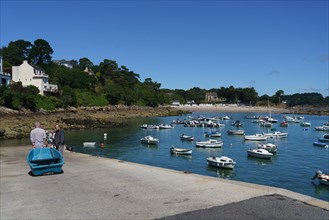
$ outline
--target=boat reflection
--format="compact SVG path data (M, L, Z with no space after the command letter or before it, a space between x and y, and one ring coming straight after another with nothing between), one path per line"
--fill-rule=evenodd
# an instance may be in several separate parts
M229 179L236 176L236 173L233 168L233 171L232 169L218 168L210 166L208 166L207 170L211 172L215 172L216 173L218 177L222 178Z

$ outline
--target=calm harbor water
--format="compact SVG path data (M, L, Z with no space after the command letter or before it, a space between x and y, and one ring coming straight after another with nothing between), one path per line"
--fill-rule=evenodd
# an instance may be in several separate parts
M66 145L73 147L74 151L88 154L117 159L160 167L182 171L190 171L198 174L271 186L283 188L320 199L329 201L329 186L319 185L317 181L312 182L312 178L318 169L329 174L329 148L312 146L314 142L326 132L315 131L314 127L322 125L329 120L329 116L315 116L305 115L305 121L311 122L311 127L303 127L298 123L290 123L288 127L280 127L279 122L283 121L283 115L271 115L280 121L272 127L281 132L288 132L288 138L270 139L266 141L278 145L278 153L270 160L247 157L247 150L254 147L258 144L267 142L244 141L242 136L227 135L227 130L237 129L230 124L237 119L241 121L246 134L252 134L264 132L271 132L270 129L262 127L258 124L252 123L252 119L247 119L246 116L265 116L265 113L238 113L198 112L188 116L195 117L202 115L206 117L229 116L231 120L220 121L226 126L216 129L222 133L221 140L225 143L221 149L195 148L195 141L208 139L203 134L210 128L192 128L181 125L174 125L173 129L158 130L150 129L140 129L141 124L169 124L178 118L184 120L187 116L173 117L163 117L147 118L130 120L128 127L122 128L100 129L77 131L66 131ZM236 167L232 170L221 169L208 166L206 160L207 156L223 156L228 156L237 162ZM172 145L179 147L193 149L193 154L189 156L177 156L171 155L169 150ZM157 146L150 146L141 144L139 139L147 135L158 137L161 143ZM179 137L182 133L196 137L194 142L181 141ZM22 139L14 141L2 141L3 145L17 144L17 141L28 145L28 140ZM83 147L83 142L96 141L96 147ZM107 139L104 141L104 133L107 133Z

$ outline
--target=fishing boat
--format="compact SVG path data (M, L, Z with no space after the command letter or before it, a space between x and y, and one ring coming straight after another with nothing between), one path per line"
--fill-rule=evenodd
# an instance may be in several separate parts
M145 138L141 138L141 143L146 144L152 145L156 145L159 144L159 139L151 136L152 135L148 135L148 136L143 137Z
M222 157L208 157L207 159L208 165L214 166L219 168L223 168L232 169L235 167L236 163L233 159L230 158L225 156L220 156Z
M255 158L271 159L271 157L274 155L268 151L264 149L260 149L256 148L257 149L251 149L247 150L248 156L257 157Z
M97 142L83 142L83 146L86 147L95 147L96 143Z
M196 147L212 148L219 148L223 146L223 142L215 139L210 139L207 141L202 141L196 142Z
M59 151L54 148L35 148L31 149L26 158L27 161L31 169L31 173L35 176L51 174L60 173L62 173L62 167L64 163L64 159L62 155Z
M191 136L182 134L180 137L181 140L186 141L193 141L194 140L194 136Z
M206 131L205 134L206 137L220 138L221 137L221 133L216 131Z
M253 135L244 135L244 139L246 140L253 141L266 141L268 137L263 134L257 134Z
M276 153L277 151L277 146L275 144L269 143L265 143L267 144L260 144L256 147L259 149L264 149L270 152L271 153Z
M227 134L232 135L244 135L245 133L245 131L243 130L229 130L228 129Z
M329 185L329 174L325 174L321 172L323 171L318 170L313 177L312 180L318 179L320 183L324 184L325 185Z
M177 148L173 146L170 148L170 152L173 154L180 155L191 155L192 153L192 149L181 148Z

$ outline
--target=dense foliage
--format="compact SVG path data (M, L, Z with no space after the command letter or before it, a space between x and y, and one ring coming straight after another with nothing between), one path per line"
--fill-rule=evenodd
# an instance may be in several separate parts
M208 90L195 87L188 90L177 89L173 90L165 89L161 89L161 84L157 82L153 82L151 78L147 78L142 82L139 75L125 66L118 64L115 60L105 59L97 65L85 57L75 60L70 60L71 69L52 60L53 50L48 42L42 39L38 39L32 43L24 40L11 41L7 47L2 47L0 52L3 58L4 71L11 71L11 67L20 65L24 60L28 60L28 62L42 67L49 76L49 82L53 84L57 84L59 88L59 92L54 94L48 94L44 96L39 95L39 90L34 86L23 87L20 82L13 84L9 87L2 86L0 89L0 105L15 109L20 109L25 108L34 111L41 109L45 109L50 110L61 107L75 106L100 106L121 104L125 105L152 106L154 107L159 105L170 104L174 101L179 101L182 105L192 100L197 104L204 103L206 93L211 92L217 94L218 98L211 103L233 103L247 105L266 105L270 102L276 104L280 104L285 101L289 107L300 105L329 106L329 97L324 98L320 93L309 93L289 95L284 95L283 91L279 90L272 96L264 95L260 97L254 88L234 88L233 86L227 87L215 88Z

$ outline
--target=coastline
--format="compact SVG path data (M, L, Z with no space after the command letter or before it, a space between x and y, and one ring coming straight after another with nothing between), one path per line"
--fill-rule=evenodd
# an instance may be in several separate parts
M16 111L2 107L0 107L0 115L1 119L0 130L0 140L28 137L29 133L34 126L35 121L41 122L43 128L47 130L53 130L55 124L60 124L63 129L68 130L77 130L95 128L101 128L122 127L127 125L126 120L132 118L145 117L174 116L195 112L236 112L263 113L269 112L268 107L260 106L244 106L219 104L215 105L209 104L202 104L198 105L163 106L152 108L154 107L125 106L121 105L100 107L80 107L78 108L70 107L66 109L59 109L50 112L44 111L40 111L35 113L26 111ZM297 108L289 109L281 107L271 107L271 112L279 114L294 114L329 115L329 109L305 108Z
M269 112L269 110L267 107L257 106L247 106L227 105L182 105L180 106L174 106L172 107L179 110L188 111L198 111L196 112L203 111L222 112L252 112L256 113L258 112L260 113ZM272 107L271 108L271 112L274 113L283 113L288 112L288 110L284 108Z

